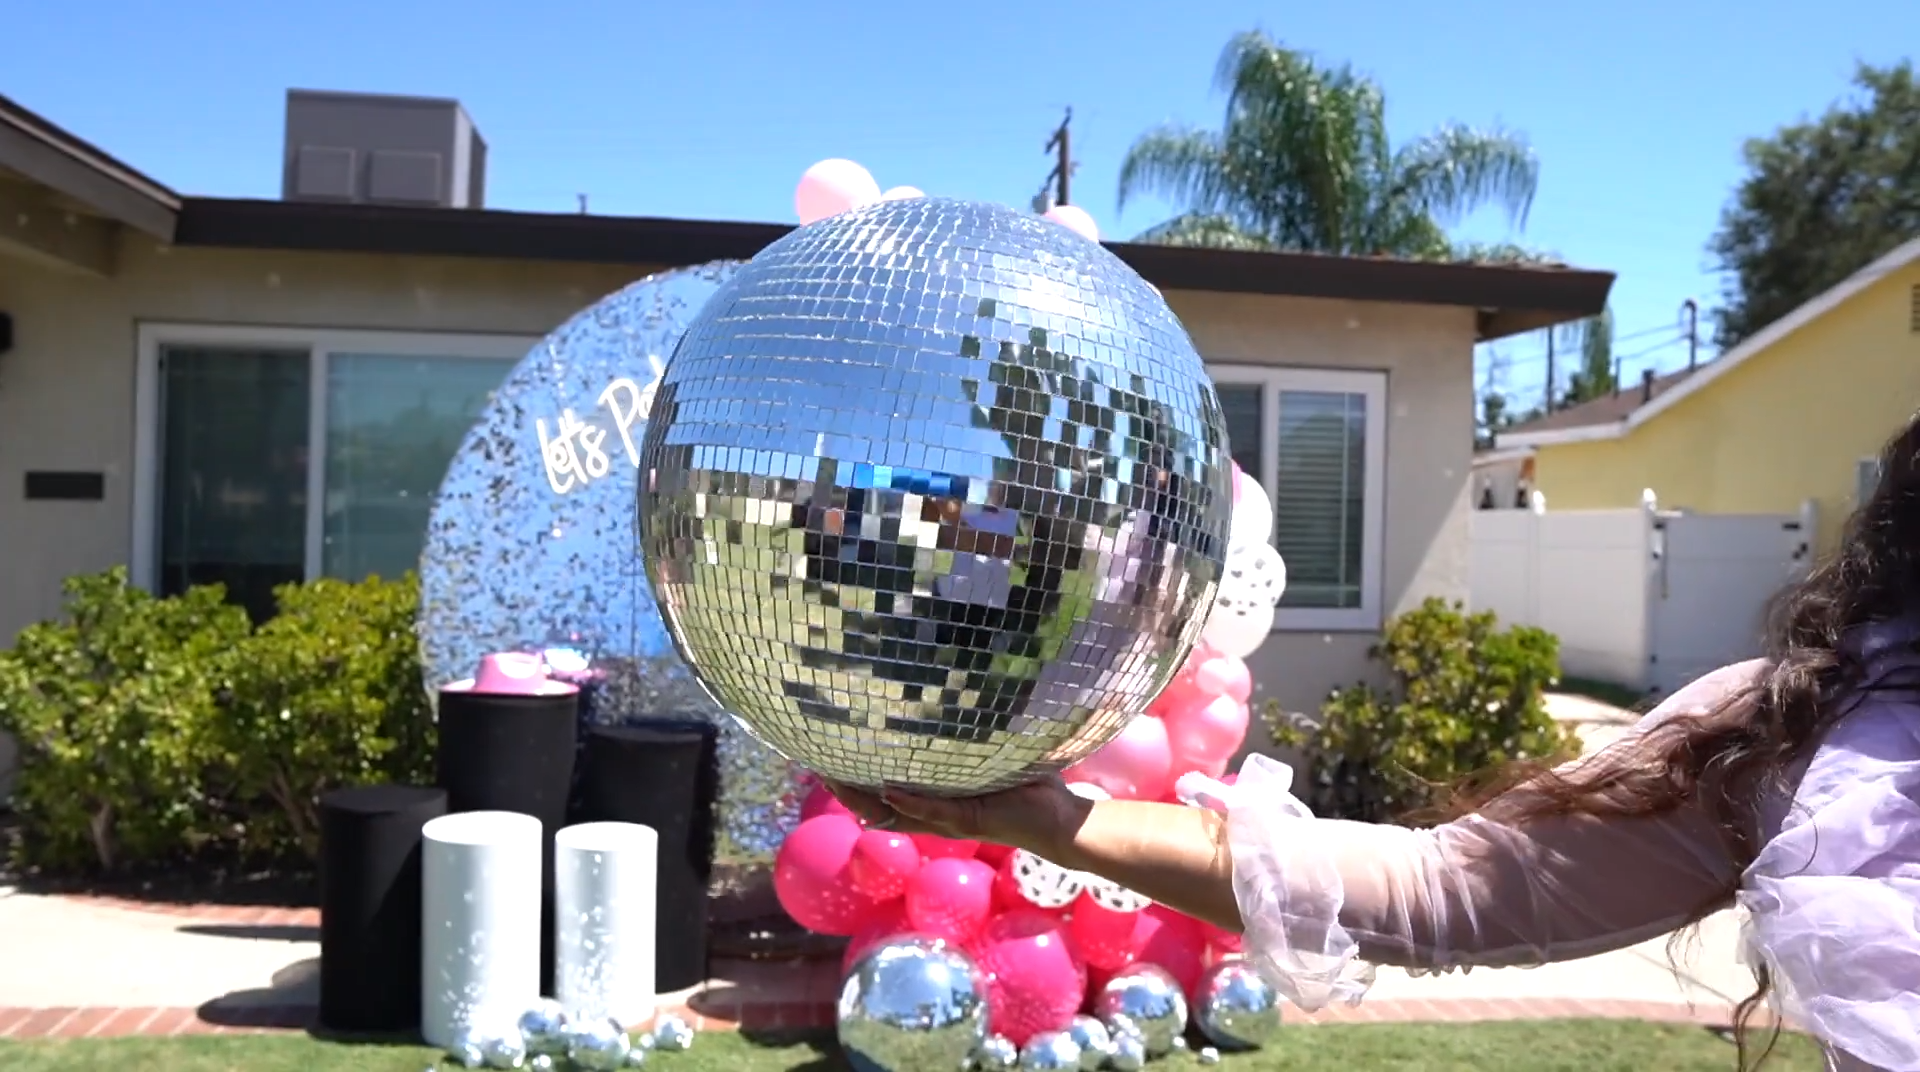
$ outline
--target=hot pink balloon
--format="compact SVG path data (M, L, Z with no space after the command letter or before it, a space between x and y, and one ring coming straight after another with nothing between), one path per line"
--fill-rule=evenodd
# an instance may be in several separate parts
M924 192L913 186L902 185L891 188L883 192L880 196L880 200L887 201L905 200L922 198L926 196Z
M1207 941L1201 922L1156 904L1140 912L1136 923L1137 962L1154 964L1168 971L1189 996L1194 991L1205 968Z
M1070 229L1091 241L1099 242L1099 230L1091 216L1083 209L1075 205L1064 204L1052 206L1044 215L1044 217Z
M850 878L858 892L879 901L891 900L905 893L909 881L922 867L922 854L909 835L874 829L866 829L855 843L849 863Z
M915 932L957 943L965 943L973 938L984 928L993 909L995 870L977 859L943 858L930 861L907 883L905 894L906 918Z
M1247 704L1228 695L1221 695L1203 704L1167 712L1162 718L1174 763L1187 769L1224 763L1236 753L1244 742L1250 721L1250 713Z
M980 842L975 854L976 858L997 870L1013 855L1014 849L1008 846L985 842Z
M902 901L894 900L887 903L851 937L844 953L841 968L841 978L845 977L860 958L887 939L909 932Z
M980 846L979 842L970 840L949 838L937 835L917 833L911 836L923 856L927 860L946 858L973 858Z
M1192 677L1199 691L1210 698L1225 694L1242 703L1249 702L1252 689L1252 682L1250 672L1244 660L1214 653L1193 668Z
M1066 780L1096 784L1116 799L1158 800L1171 785L1173 759L1169 744L1168 728L1161 719L1150 714L1142 714L1134 718L1116 738L1065 773Z
M849 160L835 158L821 161L808 168L801 178L795 193L795 208L800 222L805 225L875 202L880 198L881 191L870 173L863 167Z
M986 983L990 1023L994 1032L1021 1046L1038 1033L1066 1029L1086 998L1086 968L1073 951L1058 916L1033 910L1015 910L994 918L967 948Z
M1135 940L1138 912L1118 910L1103 904L1089 894L1082 894L1073 906L1068 932L1080 956L1090 967L1112 971L1125 966L1133 960L1139 948Z
M800 822L827 814L836 814L857 819L855 815L823 786L816 785L803 800L800 811Z
M775 894L783 909L797 922L816 933L850 937L883 902L858 890L849 866L863 830L855 820L842 815L821 815L803 822L787 835L776 855L774 871Z

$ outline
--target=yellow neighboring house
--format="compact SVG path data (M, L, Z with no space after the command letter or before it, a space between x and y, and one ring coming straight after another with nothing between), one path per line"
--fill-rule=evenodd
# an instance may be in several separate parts
M1817 552L1833 547L1842 521L1877 477L1875 458L1886 439L1920 409L1920 237L1915 237L1707 364L1624 386L1619 395L1594 400L1515 427L1497 437L1500 454L1531 451L1530 481L1554 511L1640 506L1645 488L1653 490L1661 507L1710 514L1794 513L1810 498L1818 508Z

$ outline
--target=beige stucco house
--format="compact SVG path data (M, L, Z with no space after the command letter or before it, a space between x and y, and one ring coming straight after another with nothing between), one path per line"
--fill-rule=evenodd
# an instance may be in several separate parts
M440 206L300 198L295 181L281 200L214 200L181 195L16 104L0 97L0 549L0 643L30 622L60 613L61 579L125 562L138 582L164 592L207 579L243 592L347 568L328 548L342 525L383 523L381 554L402 562L431 486L408 509L356 512L351 475L325 471L351 429L329 416L360 392L445 378L452 398L495 375L570 314L629 281L663 268L750 256L789 228L772 224L520 213L479 208L477 189ZM1428 596L1467 597L1475 343L1599 313L1613 281L1610 273L1118 245L1110 247L1163 291L1217 375L1239 461L1273 490L1293 585L1254 670L1266 693L1299 710L1362 673L1382 620Z

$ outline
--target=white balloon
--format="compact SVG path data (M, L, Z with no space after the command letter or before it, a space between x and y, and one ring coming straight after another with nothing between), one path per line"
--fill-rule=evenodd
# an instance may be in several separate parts
M1287 577L1283 559L1277 549L1264 541L1255 543L1236 543L1230 545L1221 582L1221 594L1237 602L1243 600L1250 602L1264 601L1270 606L1277 606L1284 592Z
M1220 654L1243 659L1251 655L1265 642L1273 627L1276 608L1262 599L1233 601L1220 598L1202 631L1202 640Z
M881 201L905 200L922 198L926 196L923 191L915 187L903 185L891 188L883 192L880 196Z
M1230 521L1230 543L1260 544L1270 541L1274 523L1274 504L1265 489L1256 481L1249 477L1242 480L1239 500L1233 504Z

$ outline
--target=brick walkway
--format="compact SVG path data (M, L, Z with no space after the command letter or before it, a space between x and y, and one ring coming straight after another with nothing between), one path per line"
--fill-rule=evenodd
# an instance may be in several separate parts
M700 1030L819 1028L833 1025L838 963L817 961L741 961L716 963L716 979L682 997L684 1004L673 1009ZM196 1008L0 1008L0 1038L15 1039L216 1034L305 1029L312 1026L315 1010L310 1006L224 1006L218 1000ZM1731 1019L1727 1007L1651 1001L1540 999L1377 1000L1356 1008L1340 1007L1313 1015L1289 1014L1295 1023L1469 1022L1569 1018L1619 1018L1725 1027ZM181 905L87 897L78 899L104 906L167 914L200 923L258 927L315 928L319 923L315 909L206 905Z

